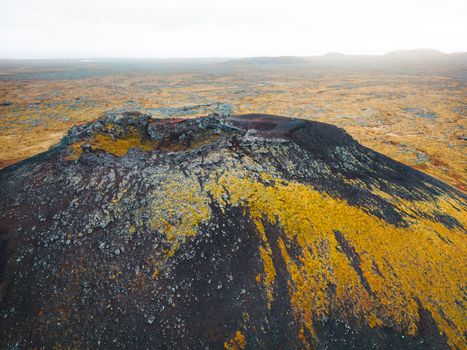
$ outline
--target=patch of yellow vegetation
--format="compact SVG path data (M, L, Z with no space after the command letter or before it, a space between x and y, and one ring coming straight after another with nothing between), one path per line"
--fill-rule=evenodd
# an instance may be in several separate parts
M175 175L173 180L167 183L162 183L154 195L154 199L151 205L151 225L153 229L158 231L165 235L167 240L170 244L170 248L166 253L167 258L172 256L186 239L188 237L192 237L196 235L200 224L208 221L211 216L211 211L208 198L202 195L200 184L193 178L189 178Z
M128 136L124 138L113 138L112 136L105 134L96 134L91 141L91 147L97 149L103 150L116 156L120 157L126 155L131 148L139 148L145 151L150 151L154 149L153 143L149 141L145 141L141 140L141 136L136 133L133 133Z
M92 149L101 150L119 157L126 155L131 148L138 148L144 151L150 151L155 149L156 145L155 143L149 140L143 140L140 135L136 130L132 130L127 136L121 138L102 133L96 134L88 141L79 141L69 146L71 153L66 159L69 160L75 160L79 158L82 152L81 146L88 142Z
M240 350L245 349L246 345L246 340L244 335L238 330L233 338L232 338L224 343L224 349L229 350Z
M312 320L327 317L330 312L336 312L343 318L360 320L370 327L388 326L410 335L417 334L419 321L419 305L430 313L440 329L447 337L451 346L461 348L465 346L464 298L462 288L465 284L466 268L466 242L463 230L458 228L448 229L433 217L424 217L419 214L439 211L452 216L466 228L465 203L441 196L435 203L406 201L396 198L401 211L411 215L409 227L397 227L341 200L319 192L303 184L276 180L275 186L267 186L238 173L227 173L207 185L214 198L220 201L220 195L227 190L232 205L247 207L258 227L262 227L262 222L266 219L282 228L286 234L276 242L267 242L278 245L291 277L289 285L291 300L297 320L314 335ZM260 251L266 271L266 281L271 285L275 275L268 252L261 246ZM336 231L340 232L349 246L358 254L358 262L336 239ZM292 258L287 247L288 242L296 242L302 250L298 257ZM264 238L264 233L258 232Z
M80 156L82 152L81 146L85 143L83 141L79 141L70 145L68 148L70 150L70 154L64 159L69 160L77 160Z
M109 134L103 133L96 134L89 141L77 141L69 146L70 153L65 160L75 160L79 158L82 152L81 146L87 143L95 150L101 150L119 157L126 155L130 149L137 148L148 152L156 149L168 152L178 152L196 149L218 140L221 136L214 134L209 134L206 136L196 137L188 143L182 140L171 140L167 139L162 141L143 140L137 130L132 127L128 136L122 137L114 137ZM112 131L112 127L110 124L105 126L107 131Z
M266 249L261 246L259 248L264 267L264 277L263 281L266 291L266 296L268 303L268 308L271 308L271 304L273 299L273 291L272 284L276 277L276 271L271 257L272 253L270 247L268 246L269 249Z

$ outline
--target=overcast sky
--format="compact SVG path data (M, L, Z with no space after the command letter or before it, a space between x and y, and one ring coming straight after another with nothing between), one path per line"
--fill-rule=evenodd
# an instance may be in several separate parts
M189 57L302 55L323 54L330 51L352 54L377 54L399 49L432 48L447 52L467 51L467 0L247 0L133 0L129 1L113 0L0 0L0 57L88 57L105 56L128 57Z

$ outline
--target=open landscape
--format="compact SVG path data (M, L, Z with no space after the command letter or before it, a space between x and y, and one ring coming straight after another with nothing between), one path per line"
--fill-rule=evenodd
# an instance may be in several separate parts
M0 60L0 166L4 167L44 151L59 141L71 126L95 120L106 111L139 111L162 118L203 116L212 113L226 114L263 113L283 115L330 123L342 128L364 145L436 177L465 192L467 182L465 148L467 134L467 54L448 55L432 51L417 50L406 52L397 52L381 56L349 56L334 54L312 57L293 57L237 59L123 60Z
M467 350L467 37L466 0L352 0L242 0L230 1L208 0L1 0L0 23L0 350L49 349L234 350Z

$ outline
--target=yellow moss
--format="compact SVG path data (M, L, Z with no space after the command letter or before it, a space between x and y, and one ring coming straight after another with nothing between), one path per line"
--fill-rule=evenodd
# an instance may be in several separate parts
M391 202L410 225L406 227L396 227L345 201L317 191L310 186L282 180L263 174L260 182L246 172L233 170L222 175L213 174L204 187L219 204L243 207L255 223L261 242L259 253L263 263L263 271L255 278L258 284L264 286L264 293L269 307L273 299L276 274L271 246L277 245L290 275L289 292L294 314L302 329L298 335L306 348L305 329L315 336L312 320L326 317L332 312L337 312L341 318L356 318L369 327L392 327L409 335L417 334L419 321L419 305L431 314L442 333L446 335L451 346L461 348L465 345L464 301L462 288L467 270L465 234L460 228L447 228L436 220L436 213L448 214L466 227L466 204L462 199L443 196L434 201L409 201L393 196L376 188L366 188L375 194ZM211 215L209 199L194 178L180 176L158 188L151 205L152 227L164 234L170 246L162 257L147 258L154 266L154 277L158 276L163 263L173 255L187 238L196 235L201 224L208 221ZM264 220L281 227L286 234L275 242L268 242L265 230ZM358 270L354 259L336 238L335 231L339 231L346 243L358 256ZM289 244L297 244L301 254L290 255ZM98 140L101 146L111 140ZM133 143L129 140L123 148ZM265 182L275 183L266 187ZM353 185L364 186L359 182Z
M141 136L135 129L131 129L128 136L120 138L112 136L108 134L95 134L89 141L78 141L69 146L69 150L71 151L70 155L65 158L68 160L75 160L79 158L82 152L81 147L83 144L87 143L92 147L90 149L101 150L119 157L126 155L131 148L138 148L144 151L150 151L155 149L156 145L154 142L147 140L142 140Z
M302 344L305 350L310 350L312 349L311 344L309 344L308 340L305 334L305 330L303 327L299 329L298 334L298 338L299 340Z
M271 256L272 252L271 252L270 248L267 250L261 246L259 248L261 257L263 262L264 271L265 275L263 280L266 291L266 296L268 304L268 308L271 308L271 304L273 299L273 293L272 284L276 277L276 272Z
M373 328L375 327L379 327L383 326L383 322L374 314L370 314L368 318L369 326Z
M419 212L430 213L437 211L450 215L466 227L465 203L443 196L433 203L405 201L401 198L394 199L402 211L416 218L405 217L410 223L409 227L396 227L343 200L334 198L303 184L276 180L274 186L266 186L261 182L250 179L245 174L227 173L207 185L214 198L227 191L232 205L248 207L252 217L257 223L258 234L263 237L261 229L264 218L282 227L287 238L301 246L301 256L292 259L282 238L269 244L278 244L292 280L290 286L291 302L297 319L313 333L311 319L327 316L331 310L349 318L358 315L369 327L395 326L397 330L410 334L416 334L419 320L419 304L431 314L440 329L447 337L451 346L462 348L465 344L464 302L462 288L465 284L466 266L466 249L465 232L459 228L448 229L433 217L422 217ZM359 272L352 264L352 259L336 239L335 230L340 232L348 244L358 255ZM266 270L276 271L269 266L272 262L267 250L259 248ZM266 280L271 282L273 274L266 273ZM440 237L451 242L446 244Z
M82 152L81 146L87 142L93 150L101 150L119 157L126 155L131 148L138 148L144 151L151 151L156 149L169 152L176 152L185 151L198 148L218 140L220 136L215 134L203 135L194 139L188 144L178 140L167 140L159 141L143 140L139 132L134 128L130 128L129 134L124 137L114 137L106 133L101 133L93 135L91 139L86 141L78 141L69 146L70 154L65 158L68 160L75 160L79 158ZM104 127L107 132L111 132L114 127L110 123Z
M166 253L166 257L171 257L187 237L191 237L197 234L200 224L206 222L211 217L211 211L209 205L209 199L201 194L201 189L199 183L194 179L179 176L170 182L163 183L158 188L151 206L151 227L165 235L167 240L171 247Z
M159 276L160 272L160 269L156 268L152 273L151 276L154 280L155 279Z
M139 148L145 151L149 151L154 149L154 144L149 141L142 141L140 136L135 132L124 138L113 138L109 135L105 134L95 134L90 143L92 148L103 150L116 156L122 156L126 155L131 148Z
M70 154L64 159L68 160L77 160L80 156L82 152L81 147L84 143L83 141L79 141L70 145L68 148L70 150Z
M228 350L240 350L245 349L246 345L246 340L244 335L238 330L233 338L232 338L228 341L224 342L224 348Z

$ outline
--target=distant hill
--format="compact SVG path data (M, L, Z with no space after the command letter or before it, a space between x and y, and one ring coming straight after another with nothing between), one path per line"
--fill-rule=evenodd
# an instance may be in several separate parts
M341 52L329 52L323 55L329 57L338 56L345 56L345 54Z
M233 59L226 62L224 64L237 65L286 65L303 64L307 62L304 58L296 56L279 56L277 57L256 57Z
M467 53L457 53L449 54L430 49L418 49L414 50L403 50L395 51L382 55L349 55L338 52L330 52L323 55L305 56L256 57L233 59L219 64L225 67L245 67L243 68L256 67L278 69L299 67L320 68L353 69L383 69L387 70L396 69L403 69L418 70L428 68L448 68L453 65L467 65Z
M400 50L389 52L383 55L386 57L397 58L411 59L430 58L437 57L435 58L445 57L449 55L447 54L437 50L431 49L414 49L412 50Z
M0 59L0 68L4 71L0 76L0 81L9 79L20 80L47 79L47 80L68 79L103 76L128 72L143 71L150 73L173 72L181 69L192 70L228 70L233 69L237 70L264 69L276 70L305 69L328 69L389 70L396 71L400 69L414 71L429 68L450 69L454 66L467 66L467 52L449 54L430 49L392 51L383 55L350 55L338 52L330 52L324 55L304 56L270 56L235 58L228 57L206 58L172 58L162 59L140 58L126 58L54 59L17 60L7 59Z

